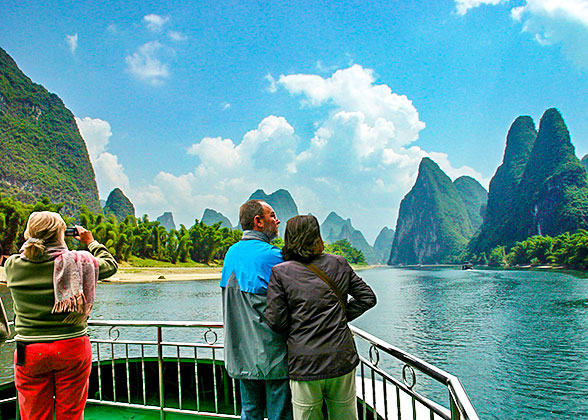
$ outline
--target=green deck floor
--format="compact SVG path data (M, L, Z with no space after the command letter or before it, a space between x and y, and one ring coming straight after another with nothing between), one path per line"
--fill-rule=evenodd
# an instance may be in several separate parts
M84 420L105 420L110 419L115 420L125 420L129 419L136 420L160 420L160 415L159 411L145 410L106 406L101 406L88 404L85 409ZM194 420L203 419L211 420L211 417L206 417L193 415L172 413L166 413L166 420L177 420L190 419Z

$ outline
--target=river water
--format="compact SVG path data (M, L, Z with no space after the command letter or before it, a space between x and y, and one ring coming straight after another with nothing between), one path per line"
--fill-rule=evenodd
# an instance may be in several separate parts
M372 286L378 297L378 305L357 320L353 324L459 377L482 419L588 419L588 279L572 274L550 271L462 270L450 268L399 269L384 267L360 272L361 276ZM127 284L103 283L98 286L92 319L197 320L222 321L218 281ZM7 377L10 356L3 352L0 362ZM0 294L10 311L11 306L4 287L0 287Z

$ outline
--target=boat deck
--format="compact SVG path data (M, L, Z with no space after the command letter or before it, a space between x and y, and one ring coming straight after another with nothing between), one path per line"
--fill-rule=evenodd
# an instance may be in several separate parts
M228 376L224 366L224 356L222 323L210 323L174 321L116 321L96 320L89 322L89 331L94 354L89 386L89 395L85 416L85 420L120 419L146 420L215 419L240 419L239 383ZM360 364L356 373L359 418L363 420L385 419L390 420L408 419L419 420L480 420L466 392L458 378L351 325L360 355ZM8 420L17 418L14 383L0 386L0 418ZM2 351L13 351L13 346L8 342Z

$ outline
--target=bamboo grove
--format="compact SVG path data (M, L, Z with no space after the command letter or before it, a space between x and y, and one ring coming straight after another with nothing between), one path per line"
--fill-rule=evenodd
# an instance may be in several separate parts
M119 222L115 217L92 213L86 208L82 208L79 214L74 217L63 216L68 225L78 224L92 231L94 238L107 247L118 261L128 261L133 257L162 261L174 264L192 262L209 264L222 259L230 246L241 238L241 231L220 227L220 223L209 226L197 220L189 229L182 225L176 230L167 230L158 222L150 221L146 215L141 218L130 216ZM24 232L29 214L34 211L46 210L59 212L63 206L59 204L53 204L46 198L33 205L16 201L9 197L0 196L0 254L5 255L16 253L24 241ZM70 248L83 245L68 239Z

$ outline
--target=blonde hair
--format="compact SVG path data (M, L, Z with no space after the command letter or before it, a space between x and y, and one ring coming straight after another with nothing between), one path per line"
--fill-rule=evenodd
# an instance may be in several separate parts
M27 259L35 259L40 257L45 251L45 243L58 241L63 239L63 235L66 228L66 224L62 218L58 213L46 211L32 212L28 220L24 236L27 241L23 247L23 253Z

